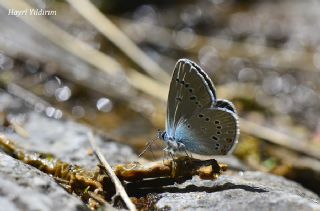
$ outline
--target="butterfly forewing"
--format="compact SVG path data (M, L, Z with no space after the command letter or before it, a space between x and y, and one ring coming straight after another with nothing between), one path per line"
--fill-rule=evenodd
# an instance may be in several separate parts
M172 77L168 99L167 105L167 114L166 131L169 137L174 136L175 130L179 123L180 123L186 119L191 118L192 114L206 107L211 107L215 102L215 91L211 81L203 71L195 64L189 60L182 59L177 62Z
M236 114L236 111L234 106L230 101L223 99L218 99L216 102L215 107L226 109Z

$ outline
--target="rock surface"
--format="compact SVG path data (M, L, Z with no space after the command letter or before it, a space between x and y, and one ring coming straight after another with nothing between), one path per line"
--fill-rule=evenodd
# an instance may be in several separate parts
M160 199L155 205L158 209L167 208L174 210L261 210L320 210L320 200L318 196L295 183L281 177L259 172L252 172L248 171L238 173L234 175L223 175L214 181L208 181L200 180L196 178L175 187L169 187L169 192L159 194Z
M9 111L9 114L13 109L27 111L23 114L14 112L9 115L13 118L19 119L23 122L23 127L30 136L26 138L22 137L17 134L10 131L3 133L9 138L15 141L17 145L29 150L52 154L63 161L82 166L90 169L95 167L98 162L96 158L92 153L88 153L90 150L90 145L87 134L90 130L88 127L68 120L60 120L49 118L42 114L33 111L27 110L19 100L6 94L0 94L0 101L2 105L0 107L0 111L3 110ZM138 157L129 146L116 143L111 140L104 137L96 136L96 141L101 150L108 161L111 165L121 163L130 162L138 159Z
M94 155L89 153L90 145L87 134L90 130L88 127L68 120L58 120L46 117L44 114L38 113L27 108L22 101L5 93L0 93L0 112L4 111L13 119L15 119L21 123L24 130L26 130L28 137L22 137L15 133L10 129L0 128L0 132L4 134L15 142L19 146L27 150L52 154L63 161L70 163L79 165L87 169L94 169L99 162ZM0 151L0 211L4 207L9 210L86 210L87 208L80 199L69 194L49 176L32 167L10 157L4 154ZM116 143L110 139L96 135L95 139L97 144L108 161L111 165L121 163L131 162L138 159L138 157L129 146Z
M39 210L43 211L50 210L89 210L84 203L79 199L74 196L69 194L49 176L30 166L22 163L0 152L0 210L12 211L19 210Z

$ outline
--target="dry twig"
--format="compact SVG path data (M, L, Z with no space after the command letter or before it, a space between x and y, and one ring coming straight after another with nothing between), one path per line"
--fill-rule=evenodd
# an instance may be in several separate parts
M113 75L117 73L122 69L121 66L112 59L99 51L97 51L93 48L87 44L75 38L49 20L41 16L26 15L18 17L31 27L57 45L87 62L93 66L103 71L109 75ZM0 1L0 5L7 9L12 9L21 10L32 9L31 5L29 5L26 1L22 0L13 0L11 1Z
M277 63L278 66L284 69L294 68L298 68L302 70L307 70L312 72L316 70L313 62L315 53L301 50L280 49L264 45L247 42L238 42L211 36L204 36L184 31L180 31L178 33L184 37L194 37L194 47L187 49L183 49L183 50L193 54L198 54L200 49L204 46L210 45L217 49L220 57L226 59L234 57L245 57L257 62L264 60L274 59ZM151 43L155 45L181 50L181 49L176 43L172 34L177 34L178 32L164 27L158 26L148 23L135 21L118 17L112 17L112 20L122 28L126 28L128 33L136 31L131 29L139 29L140 33L145 35L143 40L134 40L140 42L142 41ZM131 36L133 34L128 34L126 35L134 38L138 36Z
M243 119L240 119L241 124L240 125L241 131L254 136L268 141L274 144L276 144L292 150L298 152L308 155L315 158L320 159L320 152L317 148L313 147L306 141L298 140L298 139L291 136L275 130L258 124L251 121L246 120L242 118Z
M134 211L136 210L135 206L130 199L125 190L122 184L105 158L96 144L95 139L92 132L89 132L88 135L89 140L92 147L96 156L105 168L107 172L115 186L116 191L116 195L120 195L125 203L128 209L132 211Z
M137 64L150 75L154 78L163 82L168 83L170 79L170 76L155 62L146 54L132 41L114 24L93 5L90 1L86 0L79 1L75 0L67 0L72 7L74 8L98 30L105 36L122 51Z

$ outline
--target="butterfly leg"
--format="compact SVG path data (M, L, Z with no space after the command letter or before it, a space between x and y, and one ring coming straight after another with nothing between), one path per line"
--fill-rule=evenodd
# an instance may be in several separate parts
M163 149L164 153L164 156L162 162L163 160L163 164L165 164L164 158L165 159L166 157L167 159L169 155L170 156L172 160L173 164L173 169L177 168L176 167L176 165L174 161L175 161L175 154L173 149L169 146L167 146L167 147Z
M163 149L164 153L164 158L169 158L168 157L170 156L172 159L173 161L175 157L175 150L171 147L169 145ZM163 158L163 163L164 161L164 160Z
M171 157L173 161L175 158L175 154L173 150L171 150L170 149L169 154Z
M162 160L164 165L166 158L167 158L169 153L168 152L168 146L164 148L163 151L164 155L163 153L163 159Z
M177 165L176 167L175 158L175 152L173 148L170 148L168 151L168 153L171 157L173 166L171 167L174 169L176 169Z
M188 153L184 144L179 142L177 142L178 144L178 150L180 151L184 151L187 157L192 158L192 154L190 152L190 156Z
M149 148L152 153L153 155L152 146L152 145L156 139L153 139L147 143L145 148L144 149L138 156L141 157Z

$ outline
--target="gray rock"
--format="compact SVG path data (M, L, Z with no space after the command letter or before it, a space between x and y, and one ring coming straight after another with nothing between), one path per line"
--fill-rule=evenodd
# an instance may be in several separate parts
M26 109L21 100L14 98L7 94L1 92L0 97L1 104L0 111L5 110L9 112L11 117L22 120L24 129L28 132L29 136L28 138L22 137L15 133L10 132L4 132L5 135L15 141L16 144L24 148L29 150L52 154L63 161L82 166L85 166L87 169L94 168L98 162L94 155L89 155L88 152L90 145L87 134L90 130L88 127L68 120L57 120L31 110ZM138 157L129 146L117 143L110 139L100 136L96 136L96 141L102 152L111 165L135 161ZM20 110L26 111L23 113L11 112L13 111Z
M88 154L88 150L90 149L90 145L87 134L90 130L88 127L68 120L58 120L49 118L35 112L30 112L26 114L26 119L23 126L29 134L29 138L24 138L14 133L7 133L7 137L12 138L16 143L24 148L29 150L50 153L64 161L86 167L87 168L94 168L98 162L93 154ZM128 146L116 143L109 139L100 136L96 136L96 141L101 150L108 161L111 165L133 161L138 159L137 155L133 153L132 149Z
M50 210L88 210L88 208L83 204L81 200L72 195L69 194L49 176L32 167L14 159L0 152L0 209L9 211L24 210L39 210L43 211Z
M234 175L222 175L216 181L201 180L195 177L190 181L184 183L173 187L169 187L169 191L164 193L159 194L160 199L156 204L156 208L168 208L172 210L261 210L320 210L320 201L319 197L296 183L292 182L281 177L259 172L252 172L248 171L243 173L241 172Z
M27 131L28 137L22 137L10 130L2 130L1 132L14 141L19 146L27 150L52 154L63 161L73 164L77 164L87 169L92 169L99 163L94 155L88 153L90 146L87 134L90 130L88 127L68 120L57 120L36 112L30 109L20 100L5 93L0 93L0 111L6 111L10 117L15 119L22 123L22 127ZM76 198L69 194L53 181L51 177L0 152L0 211L4 207L8 210L80 210L87 207L82 204L81 200ZM138 157L129 146L119 144L108 138L97 135L95 141L108 161L111 165L121 163L130 162L138 159Z

